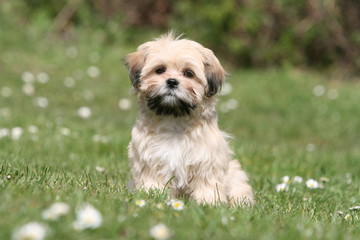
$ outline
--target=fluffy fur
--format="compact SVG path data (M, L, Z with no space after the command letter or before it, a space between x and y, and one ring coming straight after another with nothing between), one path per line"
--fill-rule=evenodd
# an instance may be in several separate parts
M252 191L245 173L241 168L238 161L232 159L232 152L228 145L228 136L218 129L215 105L216 100L215 95L220 89L226 77L226 73L212 51L191 40L176 38L173 33L169 33L153 41L147 42L139 46L136 52L127 55L126 64L138 100L140 111L138 119L132 131L132 138L128 150L133 180L136 189L148 190L152 188L159 189L169 188L171 193L174 197L185 196L195 199L198 203L213 204L224 202L232 204L245 204L249 205L254 203Z

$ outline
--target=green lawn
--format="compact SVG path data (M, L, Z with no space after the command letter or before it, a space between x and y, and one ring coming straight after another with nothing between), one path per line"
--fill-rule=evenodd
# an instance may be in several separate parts
M234 137L231 143L239 160L248 174L255 193L257 204L252 209L200 206L184 198L185 206L182 211L176 211L167 205L168 197L165 193L146 194L141 192L130 193L126 186L130 177L127 156L127 145L130 139L130 130L136 118L137 107L122 60L125 54L133 50L143 39L131 46L123 43L123 39L107 41L101 31L79 31L76 40L69 41L53 40L40 40L35 29L17 33L6 29L0 40L0 239L10 239L15 229L29 222L39 222L48 225L50 239L150 239L149 228L163 222L171 231L171 239L354 239L360 235L360 211L350 211L349 208L360 204L360 104L360 88L359 81L352 82L339 79L330 79L320 74L293 69L251 70L233 69L224 90L229 93L219 97L218 107L220 127ZM79 231L74 230L72 225L76 217L76 208L85 203L90 203L102 213L103 224L98 229ZM69 214L55 222L44 220L41 215L51 204L59 201L67 203L71 209ZM302 184L291 183L287 192L279 192L275 189L285 175L303 177ZM320 177L327 177L331 181L323 183L323 188L309 190L304 183L311 178L320 182ZM88 107L91 111L90 118L81 118L78 113L80 107ZM147 204L142 208L135 205L135 200L144 199ZM157 203L163 203L163 210L157 207ZM20 137L18 132L20 128L24 130ZM118 107L120 99L124 109ZM105 171L98 171L101 166Z

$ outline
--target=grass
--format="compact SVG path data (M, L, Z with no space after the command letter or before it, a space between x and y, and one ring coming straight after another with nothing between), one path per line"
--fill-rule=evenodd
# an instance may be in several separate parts
M127 151L131 128L136 118L136 102L130 91L130 82L121 61L125 54L135 49L135 44L127 45L114 41L107 45L103 37L105 33L100 31L78 30L76 41L40 40L34 27L23 33L9 30L0 37L0 129L22 127L24 132L18 141L8 136L0 139L0 239L9 239L16 228L32 221L45 222L51 230L49 239L150 239L149 229L160 222L165 223L171 230L173 239L355 239L359 234L360 212L348 211L349 207L360 204L360 164L359 134L360 130L359 83L326 78L322 74L291 69L255 70L232 70L229 80L233 90L228 94L220 97L218 107L220 127L234 136L231 143L239 160L248 174L256 195L257 205L250 209L230 208L226 206L213 207L196 205L193 201L184 199L186 207L181 211L175 211L166 205L167 197L166 193L129 192L126 186L129 178ZM102 213L104 221L101 227L94 230L76 231L71 227L75 217L75 209L85 202L90 203ZM291 184L288 191L279 193L274 190L284 175L318 179L324 176L331 180L321 189L309 189L303 184ZM69 215L56 222L45 221L41 217L41 212L57 200L68 203L72 209ZM35 78L39 72L46 72L50 78L47 83L34 82L35 93L30 96L23 93L22 74L27 71L33 73ZM83 105L93 110L89 119L81 119L76 112ZM118 106L119 99L130 99L131 109L121 110ZM100 71L100 75L93 78L87 74L89 66L96 66ZM313 92L314 86L324 86L325 92L323 96L315 96ZM38 96L48 99L48 106L44 108L37 106ZM78 50L77 58L69 58L66 53L73 46ZM69 77L73 78L75 83L71 88L64 86L64 79ZM134 202L143 198L147 203L143 208L137 207ZM28 126L37 126L38 133L29 133ZM235 109L227 109L229 101L235 103ZM103 141L94 141L94 136L103 136ZM96 171L96 166L105 167L105 172ZM156 203L164 203L164 209L157 209ZM347 220L343 217L347 214L352 216Z

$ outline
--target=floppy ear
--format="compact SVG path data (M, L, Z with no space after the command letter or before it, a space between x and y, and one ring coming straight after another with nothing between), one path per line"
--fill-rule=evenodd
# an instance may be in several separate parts
M203 56L204 61L205 73L205 77L206 75L208 85L205 93L207 97L210 97L214 95L220 91L223 83L224 83L226 77L226 73L219 61L211 50L204 47L201 51Z
M143 52L143 51L140 50L136 51L136 52L128 54L125 59L125 64L128 70L130 79L134 87L137 88L139 87L140 81L141 71L144 65L145 59Z

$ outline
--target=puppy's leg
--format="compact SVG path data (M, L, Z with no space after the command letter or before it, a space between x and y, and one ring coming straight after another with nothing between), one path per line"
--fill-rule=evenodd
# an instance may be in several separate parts
M150 167L146 165L144 166L135 161L132 165L132 171L133 181L135 189L140 189L145 191L149 191L151 189L156 189L163 190L165 186L163 182L163 179L159 176L153 171L152 171Z
M235 160L233 160L229 162L229 168L225 178L225 182L227 186L228 191L227 192L228 197L231 205L247 205L249 206L254 204L255 203L253 195L251 186L248 183L248 179L245 173L241 168L240 164Z
M225 203L227 202L226 195L226 190L225 186L220 179L214 176L210 177L204 178L200 178L202 177L193 180L189 187L190 193L191 191L190 197L194 199L199 204L206 204L215 205L219 203Z

